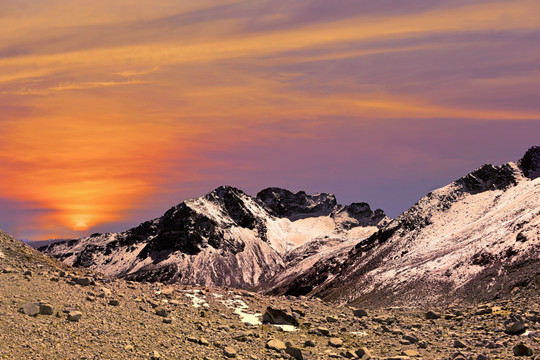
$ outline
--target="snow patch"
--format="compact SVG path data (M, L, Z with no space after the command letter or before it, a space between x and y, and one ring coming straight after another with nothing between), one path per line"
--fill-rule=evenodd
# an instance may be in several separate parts
M200 308L201 306L207 308L209 307L209 305L206 301L206 297L203 295L197 290L188 290L184 291L185 296L191 299L193 304L192 306L195 308Z

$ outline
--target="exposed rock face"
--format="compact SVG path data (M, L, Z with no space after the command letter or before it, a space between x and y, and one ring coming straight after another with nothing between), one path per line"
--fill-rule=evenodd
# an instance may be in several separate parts
M522 171L523 171L524 175L532 179L535 179L540 176L540 146L534 146L529 149L525 154L522 159L519 160L518 164Z
M278 217L285 217L294 220L315 215L320 216L328 216L335 210L337 203L335 196L331 194L322 193L313 195L308 195L302 191L295 193L284 189L276 188L268 188L259 192L256 197L258 201L266 206L271 214Z
M269 292L273 294L295 294L320 296L329 300L356 303L428 303L432 301L448 301L470 299L488 300L507 295L515 288L531 286L540 279L540 180L533 175L538 168L538 147L533 147L518 164L510 163L499 166L485 165L460 179L423 197L412 207L368 238L358 241L352 249L335 253L330 257L322 257L309 266L309 270L280 282Z
M305 253L302 258L316 253L310 247L320 248L319 241L331 233L340 239L340 248L344 241L350 241L345 245L349 248L353 245L349 239L368 236L389 219L382 210L372 211L367 203L352 204L348 206L339 205L333 195L325 194L308 195L303 192L294 194L287 190L274 188L264 190L255 198L245 194L241 190L228 186L222 186L200 198L187 200L167 211L162 217L146 222L125 232L108 234L94 234L87 238L57 242L39 249L72 265L93 269L113 276L142 281L180 282L186 284L216 285L243 288L256 288L260 283L269 284L282 269L289 267L290 252L301 246Z

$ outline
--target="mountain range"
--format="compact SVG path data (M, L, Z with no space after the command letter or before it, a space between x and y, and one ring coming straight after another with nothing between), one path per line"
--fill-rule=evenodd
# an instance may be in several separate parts
M381 209L373 211L366 202L340 206L332 194L309 195L304 192L293 193L285 189L267 188L253 197L233 187L223 186L200 198L187 200L169 210L161 217L120 233L95 234L85 238L61 241L39 249L71 265L88 268L111 276L134 280L235 287L277 295L314 296L337 302L355 304L375 304L449 302L460 300L488 300L508 295L516 288L527 288L540 282L540 146L529 149L519 161L496 166L486 164L442 188L432 191L395 219L389 219Z

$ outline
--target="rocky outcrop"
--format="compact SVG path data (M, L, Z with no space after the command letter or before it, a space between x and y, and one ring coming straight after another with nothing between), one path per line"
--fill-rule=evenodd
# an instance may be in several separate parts
M268 209L270 214L277 217L285 217L293 220L313 216L328 216L334 212L338 204L334 195L332 194L321 193L313 195L308 195L303 191L295 193L281 188L268 188L259 192L255 198Z
M533 146L528 150L522 158L518 162L519 167L523 171L524 175L532 179L536 179L536 178L540 177L540 146Z

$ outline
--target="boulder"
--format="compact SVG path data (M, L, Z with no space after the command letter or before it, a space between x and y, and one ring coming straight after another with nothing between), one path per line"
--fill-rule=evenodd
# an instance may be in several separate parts
M267 308L262 318L262 322L265 323L285 325L289 325L298 326L299 324L297 320L292 315L288 313L284 310L279 309L275 309L271 307L267 307Z

